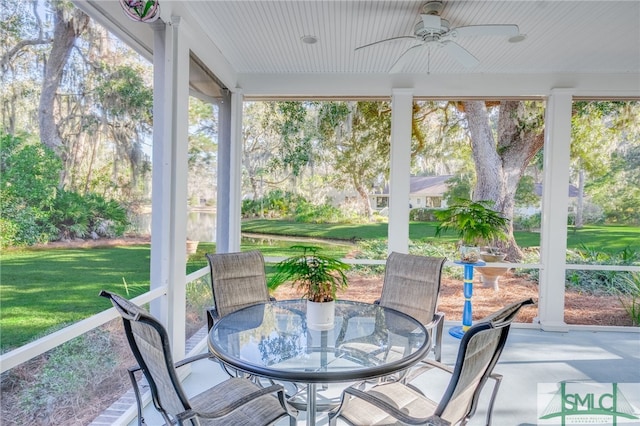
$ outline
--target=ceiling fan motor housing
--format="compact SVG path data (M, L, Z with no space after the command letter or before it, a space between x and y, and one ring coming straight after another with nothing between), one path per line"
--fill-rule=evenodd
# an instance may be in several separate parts
M429 15L421 14L422 19L417 22L414 28L414 32L415 36L424 40L428 37L440 36L450 31L450 25L448 21L436 15Z

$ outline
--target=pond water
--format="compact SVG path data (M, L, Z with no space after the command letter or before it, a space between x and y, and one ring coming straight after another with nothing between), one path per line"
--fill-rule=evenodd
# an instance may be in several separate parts
M193 211L188 213L187 224L187 239L191 240L195 240L203 242L215 242L216 238L216 213L207 211ZM151 234L151 212L134 215L131 219L130 232L146 235Z
M216 239L216 216L215 212L205 211L194 211L188 213L187 224L187 239L202 242L210 242L215 243ZM275 247L287 247L297 243L303 243L317 245L322 247L326 246L345 245L349 247L350 243L308 238L285 237L243 234L242 241L260 245ZM151 235L151 213L143 213L132 217L129 232L145 235Z

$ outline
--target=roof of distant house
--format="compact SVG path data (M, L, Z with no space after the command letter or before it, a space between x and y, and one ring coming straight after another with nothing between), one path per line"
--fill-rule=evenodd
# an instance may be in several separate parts
M442 196L447 189L446 181L453 177L453 175L443 175L439 176L410 176L410 195L417 196ZM384 189L381 195L389 195L389 188L387 184Z
M446 191L449 186L445 183L454 175L442 175L438 176L410 176L410 195L415 196L424 196L431 197L442 196ZM570 184L568 188L569 197L577 197L579 192L576 186ZM543 187L542 183L535 183L535 192L538 196L542 196ZM376 195L389 195L389 188L387 184L382 193Z
M569 197L578 197L579 192L578 188L574 185L570 184L568 189L568 193ZM543 187L542 183L536 183L535 186L535 191L536 195L541 196L542 196L543 191Z

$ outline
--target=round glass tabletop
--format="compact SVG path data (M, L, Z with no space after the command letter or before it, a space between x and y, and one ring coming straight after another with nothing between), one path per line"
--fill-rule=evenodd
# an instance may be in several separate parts
M238 369L267 378L306 383L321 383L342 382L367 379L388 375L407 368L426 356L429 346L429 335L423 325L408 315L378 305L349 301L336 301L334 326L326 330L315 330L307 325L307 305L305 300L288 300L256 305L231 313L218 321L209 333L209 348L222 362Z

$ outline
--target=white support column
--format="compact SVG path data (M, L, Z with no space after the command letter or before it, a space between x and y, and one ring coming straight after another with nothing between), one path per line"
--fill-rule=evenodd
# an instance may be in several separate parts
M572 91L568 89L553 89L548 99L545 120L544 169L541 240L541 264L539 292L539 319L542 329L546 331L568 331L564 318L565 276L567 237L568 191L569 183L572 97Z
M185 356L185 322L186 248L187 194L188 113L189 49L180 33L180 17L172 17L170 24L156 23L154 41L154 110L152 200L151 284L151 289L167 286L167 297L152 305L152 313L160 319L167 329L172 345L174 358L181 359Z
M241 90L237 89L231 95L230 139L231 143L230 158L230 180L229 203L229 252L235 252L240 251L241 239L241 232L242 178L242 155L243 149L242 128L243 106L243 94Z
M231 155L232 148L231 137L232 106L231 95L228 91L224 91L222 100L219 102L218 125L218 147L217 170L217 189L216 212L216 252L221 253L226 253L231 251L231 190L231 182L233 178Z
M171 200L169 192L172 171L171 152L171 122L169 118L171 114L170 102L171 92L167 84L167 68L171 68L170 60L171 40L168 36L167 25L160 20L152 24L154 31L154 44L153 65L154 69L153 94L153 110L152 179L152 201L150 265L150 288L154 289L168 286L169 278L169 268L171 252L170 239L164 230L169 229L171 219L169 214ZM160 318L167 309L167 298L162 298L151 303L151 314Z
M389 217L388 234L388 252L408 253L409 241L409 213L410 189L411 133L413 98L413 89L392 89L392 111L391 134L390 165Z

